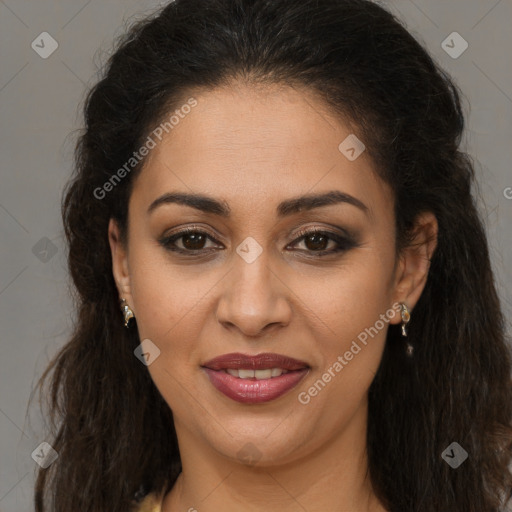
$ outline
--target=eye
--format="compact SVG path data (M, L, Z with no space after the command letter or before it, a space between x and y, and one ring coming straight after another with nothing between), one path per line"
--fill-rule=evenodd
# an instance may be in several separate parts
M299 236L291 245L295 245L301 241L306 247L305 251L313 253L314 258L315 257L342 252L357 246L357 242L350 236L345 236L335 233L318 229L310 229L298 232ZM331 241L331 249L328 249L329 245Z
M159 242L167 250L184 254L192 254L202 251L204 252L205 246L205 242L209 239L218 242L206 232L193 227L188 227L172 235L162 238ZM182 247L176 244L179 240L182 246Z
M310 253L314 257L318 257L341 252L346 251L358 245L356 241L347 234L346 236L324 230L316 229L302 230L298 233L299 237L289 246L295 246L300 242L305 245L305 249L298 249L302 252ZM162 238L159 242L165 249L173 252L193 256L208 252L213 252L214 247L206 247L206 243L210 240L220 244L218 241L206 232L196 227L188 227L174 234Z

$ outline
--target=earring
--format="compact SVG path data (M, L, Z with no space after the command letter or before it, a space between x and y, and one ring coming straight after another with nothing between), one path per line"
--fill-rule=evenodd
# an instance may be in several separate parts
M129 327L129 321L131 318L135 318L134 313L126 302L126 298L125 300L124 298L120 300L121 305L121 309L124 315L124 323L125 327Z
M401 317L402 321L401 325L402 331L402 336L407 338L407 334L406 327L410 319L410 313L405 303L400 303L401 311ZM409 341L406 345L406 353L410 358L413 354L414 348Z

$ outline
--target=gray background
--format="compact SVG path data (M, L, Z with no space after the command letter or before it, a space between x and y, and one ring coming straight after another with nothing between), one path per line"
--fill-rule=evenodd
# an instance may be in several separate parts
M34 384L49 360L66 341L70 331L72 312L67 290L68 282L60 214L61 191L72 167L73 131L81 127L80 110L86 89L96 81L98 68L110 54L114 37L122 33L127 23L148 14L163 3L130 0L102 2L95 0L42 1L0 0L0 107L1 111L0 216L0 512L33 511L32 492L36 465L30 454L45 438L37 406L26 409ZM439 63L451 73L466 95L465 108L469 125L463 147L474 157L480 183L482 212L487 225L497 282L507 318L511 319L512 249L511 235L512 207L511 139L512 99L510 49L512 45L510 26L512 15L512 0L398 0L383 3L403 19L411 32L426 45ZM469 43L467 50L456 59L448 55L440 44L455 30ZM57 51L44 60L30 45L43 32L48 32L58 43Z

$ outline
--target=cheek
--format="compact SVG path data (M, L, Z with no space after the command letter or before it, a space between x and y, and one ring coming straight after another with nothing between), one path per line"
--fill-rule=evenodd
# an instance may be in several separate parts
M161 341L165 341L177 331L182 332L191 328L196 324L190 320L194 315L194 311L201 307L201 301L205 293L211 286L200 272L194 271L191 265L185 271L170 263L162 249L152 247L133 250L130 263L130 280L134 305L136 309L137 323L142 336Z
M391 307L392 291L392 276L393 262L391 256L380 254L370 248L364 248L359 250L337 267L325 271L321 276L317 275L303 276L299 279L294 279L290 287L296 291L305 305L313 311L326 326L331 327L330 336L338 347L340 338L345 341L358 335L361 330L371 326Z
M320 390L324 384L330 389L317 403L325 401L336 401L341 397L349 403L356 404L367 390L371 383L380 363L390 319L391 279L392 262L390 257L386 259L369 250L354 258L353 263L325 278L321 287L312 282L308 305L318 316L320 326L312 337L316 339L317 348L322 354L320 366L317 371L321 381L316 388Z
M157 387L173 410L178 410L192 399L186 389L194 389L199 375L198 361L204 357L205 326L212 313L211 297L220 276L212 272L206 272L197 265L179 265L171 264L164 251L150 246L137 248L132 251L130 264L133 301L136 308L137 325L140 339L149 339L160 349L160 355L148 369Z
M140 339L150 339L160 350L159 357L147 368L156 386L172 410L187 415L186 404L191 408L191 398L187 389L193 389L198 372L197 361L199 353L201 334L200 330L205 321L198 319L203 314L205 300L204 295L211 287L199 273L194 277L173 266L154 250L150 251L132 251L131 280L133 301L136 308L137 325Z

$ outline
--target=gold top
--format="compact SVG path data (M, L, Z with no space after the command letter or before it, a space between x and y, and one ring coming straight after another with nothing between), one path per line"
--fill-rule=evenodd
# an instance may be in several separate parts
M134 510L134 512L162 512L162 504L164 495L159 496L154 493L149 493L138 505Z

